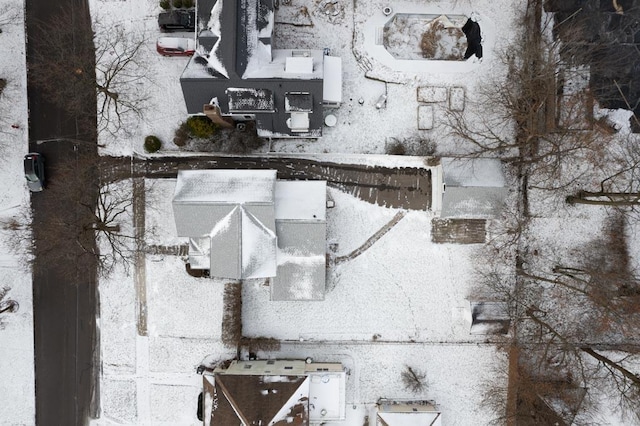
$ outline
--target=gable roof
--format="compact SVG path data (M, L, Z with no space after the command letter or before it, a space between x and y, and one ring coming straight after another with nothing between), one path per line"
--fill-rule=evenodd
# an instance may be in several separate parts
M244 421L246 425L305 425L327 421L342 420L346 419L346 371L340 363L309 363L304 360L272 360L231 361L229 365L215 367L213 374L206 372L203 376L203 410L205 426L216 425L239 425L240 421Z
M208 269L213 277L238 279L275 277L271 287L271 300L320 300L324 299L326 259L326 181L277 181L275 170L179 170L173 201L173 207L177 233L183 237L189 237L189 263L193 269Z
M275 18L273 0L198 0L198 32L196 53L189 61L180 79L188 114L202 114L204 105L215 103L223 115L255 114L258 133L261 137L277 136L320 137L322 133L323 117L323 83L325 54L322 49L310 50L272 49L272 35ZM307 93L306 98L293 100L294 108L302 108L309 113L309 122L302 128L290 128L287 123L292 111L285 107L286 93L302 93ZM304 67L292 66L301 63Z
M485 158L441 158L444 187L445 187L442 199L441 217L478 218L494 217L499 214L507 193L506 182L500 160Z
M406 401L408 402L384 400L378 403L376 421L376 426L441 426L441 414L431 402L427 401Z
M204 269L209 269L211 276L236 279L272 277L276 275L276 235L274 211L275 170L188 170L179 172L173 199L173 206L178 236L189 237L196 240L189 244L194 250L194 266ZM205 239L209 238L209 248Z
M309 378L305 376L234 375L222 374L214 374L213 379L213 386L214 398L218 402L212 406L208 425L221 426L235 425L241 423L247 425L308 425L309 410ZM211 380L211 376L205 376L205 380Z

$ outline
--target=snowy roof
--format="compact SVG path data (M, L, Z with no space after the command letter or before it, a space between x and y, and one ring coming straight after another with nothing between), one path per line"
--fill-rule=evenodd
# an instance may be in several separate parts
M272 49L269 61L265 60L264 55L260 57L253 57L244 71L242 75L242 79L255 78L271 78L301 80L323 79L323 69L324 54L323 50L305 50L301 57L300 51L289 49Z
M209 269L211 276L236 279L274 277L276 272L276 244L274 211L273 207L276 171L266 170L195 170L179 172L173 199L173 206L176 223L176 229L179 236L190 237L190 261L192 268Z
M222 115L254 113L258 134L262 137L281 137L316 138L322 136L323 120L323 77L326 57L323 50L272 49L272 37L274 21L273 0L199 0L198 5L198 20L199 24L196 54L189 60L180 79L188 114L201 114L204 106L217 97ZM293 120L292 112L309 111L304 126L287 127L287 120ZM289 109L285 104L285 94L295 92L309 94L305 99L290 100ZM341 68L333 66L333 85L341 85ZM337 89L331 90L332 100L336 97ZM300 111L298 101L303 104Z
M319 300L324 300L326 276L326 222L302 222L287 220L277 220L276 225L276 232L278 236L277 271L270 288L272 301Z
M501 162L495 159L481 158L441 158L444 187L445 187L442 200L441 217L475 218L496 217L501 210L507 194L506 183Z
M388 402L378 403L377 409L376 426L441 426L441 413L437 410L433 404L427 401L405 402L400 402L390 401Z
M275 277L272 289L273 300L322 300L324 296L325 280L326 210L326 181L276 181L276 170L190 170L179 172L173 199L173 208L178 236L190 238L189 262L193 269L208 269L212 277L239 279Z
M209 203L238 204L258 204L273 203L274 197L276 170L181 170L179 172L174 197L174 203L186 204Z
M313 59L309 56L293 57L295 56L287 56L285 60L285 72L289 73L298 74L309 74L313 73Z
M484 187L448 187L444 190L441 213L441 217L445 218L449 217L464 218L490 218L498 216L502 208L504 200L508 192L506 188Z
M204 376L206 394L212 396L213 402L205 405L205 410L210 407L210 411L205 411L204 425L225 426L236 424L246 424L250 425L259 424L269 425L279 422L283 424L308 424L309 400L309 378L304 376L281 375L277 376L241 375L216 374L212 376Z
M342 86L343 82L342 75L342 59L334 56L325 56L323 64L323 101L333 103L338 103L342 102Z
M254 56L259 57L264 61L269 62L270 58L270 48L274 17L272 0L198 0L199 41L200 51L208 61L208 66L212 67L215 71L227 78L233 78L235 74L242 75L249 62Z
M503 172L501 160L486 158L442 158L441 161L444 173L444 181L447 186L474 187L504 187L506 183Z
M277 273L271 285L271 300L277 301L290 300L324 300L326 272L326 181L276 181L276 232L278 236Z
M275 188L276 206L275 214L276 220L295 220L324 221L326 218L326 181L291 181L277 180Z
M338 372L327 371L317 371L309 373L310 382L309 385L309 396L310 406L309 415L310 421L314 422L338 420L343 420L346 416L346 372L342 371ZM322 368L317 369L322 370Z
M213 426L235 424L241 419L246 424L262 424L267 425L276 423L306 425L311 421L343 420L346 415L345 395L346 383L346 373L340 363L307 363L301 360L253 360L251 361L234 361L226 368L217 368L212 375L204 374L204 424Z

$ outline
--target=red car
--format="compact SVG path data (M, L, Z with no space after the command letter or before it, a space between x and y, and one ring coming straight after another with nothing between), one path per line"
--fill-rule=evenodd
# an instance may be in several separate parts
M157 40L156 46L158 53L164 56L190 56L194 54L196 45L194 38L170 37L159 37Z

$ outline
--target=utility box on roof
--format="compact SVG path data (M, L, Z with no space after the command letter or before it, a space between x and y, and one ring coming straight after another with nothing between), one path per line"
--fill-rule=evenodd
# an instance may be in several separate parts
M323 89L323 104L328 107L334 107L336 108L340 106L342 101L342 63L341 58L332 56L325 55L323 63L324 72Z

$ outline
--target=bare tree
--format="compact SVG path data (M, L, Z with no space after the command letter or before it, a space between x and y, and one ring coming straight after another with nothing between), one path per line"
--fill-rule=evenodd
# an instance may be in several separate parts
M584 80L582 66L594 51L582 45L572 44L544 35L553 21L541 21L535 8L531 8L522 19L524 31L520 37L503 51L499 56L507 70L507 78L492 78L480 87L475 102L475 108L466 108L463 112L449 111L447 125L451 134L469 146L468 155L498 157L523 169L529 178L529 185L545 189L558 189L569 185L581 177L585 170L571 170L566 165L575 162L598 162L603 157L598 154L611 136L594 124L588 105L593 105L593 99L588 89L580 90L569 90L567 82L574 82L579 79Z
M484 295L508 303L513 326L512 334L505 343L514 354L509 370L509 398L499 402L507 418L518 420L517 424L589 424L589 413L597 413L596 401L590 400L590 389L612 390L620 405L636 423L640 422L637 409L640 403L640 374L633 362L640 356L640 345L636 336L640 321L640 282L637 272L631 268L620 217L614 216L613 224L591 243L563 256L546 259L529 245L536 238L528 235L527 192L532 188L564 193L584 187L571 201L627 207L636 202L638 161L628 152L635 145L610 143L621 139L607 123L597 122L589 115L594 103L608 93L605 81L581 76L585 64L596 75L602 76L610 69L623 66L638 53L623 49L607 63L614 49L586 37L584 21L561 18L553 27L554 38L544 36L540 28L552 30L540 19L542 2L533 0L524 20L523 37L502 55L510 77L503 81L490 81L478 96L478 108L472 111L450 113L449 124L451 132L470 146L470 155L497 156L514 165L520 180L520 208L499 232L499 237L491 245L491 259L498 258L497 263L481 274ZM569 87L581 78L588 83L580 92ZM587 183L602 181L600 188L590 188ZM626 89L614 94L623 100ZM503 264L510 256L515 266ZM478 117L469 116L480 110Z
M567 424L593 424L590 420L599 410L595 389L611 396L611 401L618 401L622 411L635 423L639 422L637 407L640 402L640 339L636 336L640 323L640 276L634 267L624 234L625 220L624 215L612 215L601 230L595 230L593 239L567 253L527 248L532 241L522 237L521 233L527 234L526 220L521 231L515 230L521 240L515 249L515 277L509 263L509 255L490 245L488 256L477 276L480 288L471 293L475 296L507 303L512 326L511 333L499 342L510 354L510 368L486 385L487 403L496 410L499 420L517 420L517 424L553 424L558 421ZM506 389L510 398L503 399Z
M409 390L414 393L418 393L424 391L427 385L426 382L426 374L419 370L413 367L407 365L401 373L401 378L405 389Z
M17 312L19 308L18 302L8 297L7 296L10 290L9 286L3 286L0 290L0 314Z
M46 254L55 261L56 259L72 268L68 273L76 273L74 263L84 258L97 262L99 274L108 275L117 264L121 265L127 270L134 261L136 252L144 249L145 234L133 229L133 201L132 186L128 180L116 182L100 182L98 178L101 165L99 157L77 150L77 162L69 164L67 168L50 169L53 173L67 175L65 179L51 179L51 183L47 191L54 192L58 195L48 197L44 208L50 212L50 220L37 237L36 255ZM64 182L64 187L60 187L59 182Z
M30 67L34 83L44 91L51 100L71 113L90 121L93 117L92 111L87 109L86 97L88 93L97 93L97 108L98 130L115 134L121 131L126 131L129 117L136 118L142 115L147 98L139 83L148 77L148 73L141 58L141 52L147 40L144 32L126 30L121 24L109 25L97 21L92 23L89 15L80 11L60 9L57 18L42 24L40 29L44 35ZM94 30L93 34L85 29L91 26Z
M114 134L122 130L129 131L126 126L132 124L129 119L137 119L141 118L149 96L143 89L142 83L149 79L149 73L145 64L141 57L141 52L148 40L146 34L141 31L131 31L119 24L107 26L99 21L95 21L96 69L96 88L98 95L98 129Z
M483 402L495 412L499 413L492 423L498 425L513 424L530 426L564 424L581 424L575 421L577 414L592 410L585 388L569 375L550 375L533 374L527 362L526 352L528 348L512 345L507 348L510 361L507 368L498 369L489 383L485 383ZM503 395L508 392L513 396L506 401Z
M623 231L624 222L621 216L615 216L603 233L571 256L575 261L546 259L537 253L535 262L517 261L517 285L512 284L508 274L501 271L498 264L480 277L495 299L508 301L514 330L506 345L517 353L517 366L510 368L510 390L519 406L506 411L507 415L521 420L525 424L541 424L541 419L574 417L580 413L583 420L597 411L596 401L590 400L589 389L601 389L612 391L624 412L636 422L640 422L636 408L640 402L640 372L637 367L640 356L640 342L636 335L640 323L640 278L632 266ZM560 406L564 407L562 414L549 408Z
M599 187L589 190L580 190L566 198L568 204L585 204L599 206L607 206L620 207L624 211L637 211L640 204L640 146L635 138L630 137L620 142L607 159L609 165L604 173L608 174L600 181Z

